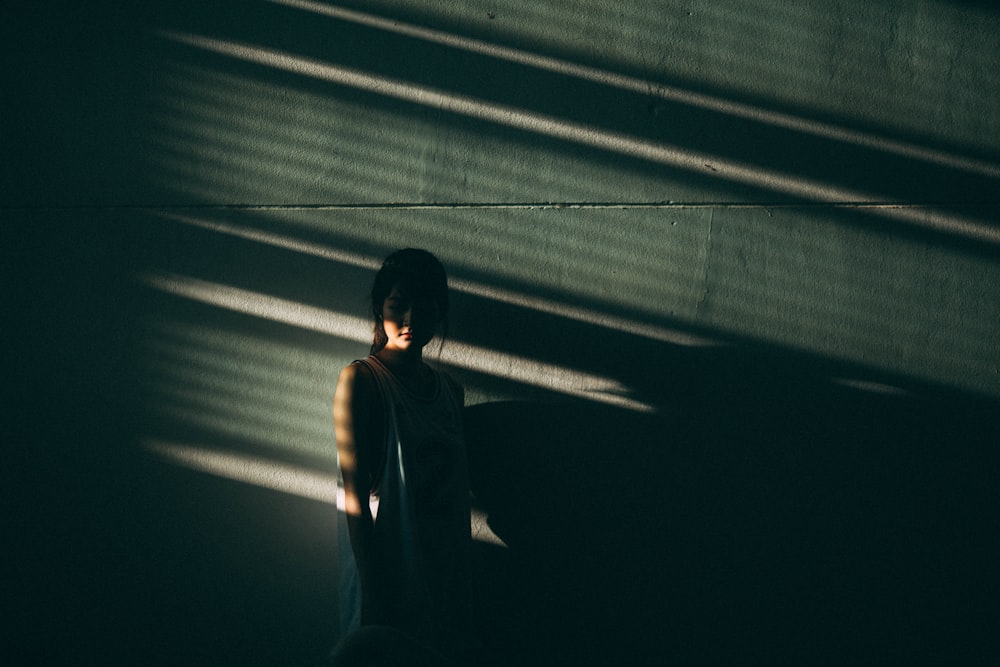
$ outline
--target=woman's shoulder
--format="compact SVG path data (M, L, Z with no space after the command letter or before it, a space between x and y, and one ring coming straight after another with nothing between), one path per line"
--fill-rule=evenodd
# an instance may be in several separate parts
M362 360L355 360L343 368L340 372L338 382L338 386L350 390L351 395L355 397L373 395L377 390L376 381L371 367Z

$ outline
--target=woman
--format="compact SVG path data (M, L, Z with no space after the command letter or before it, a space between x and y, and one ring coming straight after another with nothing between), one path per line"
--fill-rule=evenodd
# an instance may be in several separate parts
M446 273L438 260L428 251L407 248L389 255L376 276L371 292L374 338L370 356L346 366L340 374L334 400L335 429L351 546L356 568L351 568L350 554L341 554L360 586L360 595L352 596L341 586L347 602L359 606L360 617L347 613L347 631L360 626L365 629L349 635L337 651L343 661L363 644L420 654L464 660L475 646L469 626L471 615L468 563L470 542L469 485L461 418L464 391L454 380L424 363L423 350L446 323L449 303ZM382 641L370 639L380 632Z

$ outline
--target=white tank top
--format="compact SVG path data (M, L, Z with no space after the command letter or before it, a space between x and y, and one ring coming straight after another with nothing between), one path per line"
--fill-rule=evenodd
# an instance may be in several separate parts
M470 540L469 483L460 405L441 373L434 371L433 390L425 397L408 390L375 356L357 362L371 370L383 401L385 442L384 461L371 500L374 522L374 543L383 565L379 576L392 580L393 590L398 591L390 624L442 648L462 644L471 614L468 563ZM341 633L357 628L360 620L360 586L345 521L341 516Z

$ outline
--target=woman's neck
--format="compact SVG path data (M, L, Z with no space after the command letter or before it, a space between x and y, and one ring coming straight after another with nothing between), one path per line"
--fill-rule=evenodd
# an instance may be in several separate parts
M436 387L436 378L430 367L423 363L422 356L419 352L415 352L388 349L384 348L375 355L403 386L417 395L428 396L434 392Z
M418 370L422 365L422 350L400 350L384 348L377 352L375 356L386 366L395 371L400 371L404 372Z

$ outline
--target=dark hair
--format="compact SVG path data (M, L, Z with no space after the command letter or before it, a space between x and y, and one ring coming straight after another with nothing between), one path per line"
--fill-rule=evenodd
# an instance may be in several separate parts
M382 318L383 303L395 286L415 297L431 298L440 308L442 332L447 331L447 317L449 302L447 275L441 262L431 253L423 249L407 248L392 253L386 257L374 280L370 295L371 309L375 324L371 354L375 354L385 346L387 341Z

